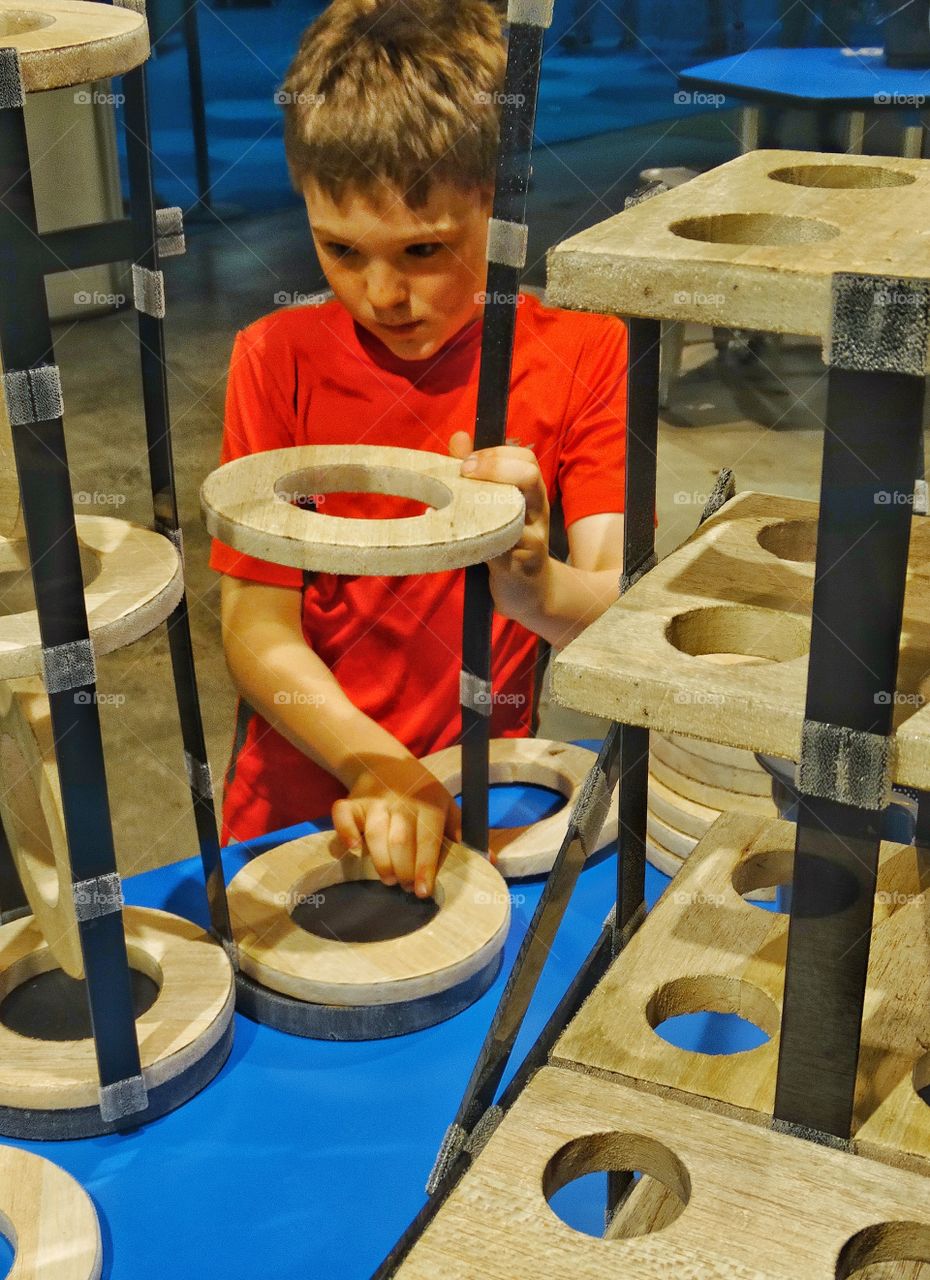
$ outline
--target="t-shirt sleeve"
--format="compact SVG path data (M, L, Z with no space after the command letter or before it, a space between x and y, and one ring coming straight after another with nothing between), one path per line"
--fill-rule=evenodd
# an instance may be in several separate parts
M595 331L585 337L576 366L568 401L557 476L566 528L579 519L596 514L624 511L624 486L627 370L628 358L626 326L620 320L610 317L598 318Z
M237 335L230 361L226 398L221 463L259 452L293 446L295 442L293 405L288 404L282 380L287 374L279 359L272 359L267 334L246 330ZM280 586L301 587L303 579L300 569L278 565L241 553L214 538L211 549L210 567L234 577Z

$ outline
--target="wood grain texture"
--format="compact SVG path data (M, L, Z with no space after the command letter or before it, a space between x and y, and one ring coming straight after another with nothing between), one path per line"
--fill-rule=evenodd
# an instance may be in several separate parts
M22 541L26 537L22 517L19 487L14 456L11 430L5 396L0 389L0 538ZM0 358L0 380L3 375L3 364Z
M114 5L93 3L88 0L41 0L37 3L0 0L0 46L13 46L19 51L25 90L30 92L80 85L121 74L142 64L149 55L148 23L143 15Z
M370 857L350 855L334 832L328 831L293 840L251 860L229 884L230 910L242 971L265 987L308 1002L350 1006L387 1004L427 996L455 987L485 966L502 949L510 923L510 899L505 880L486 859L458 844L446 842L434 896L440 909L428 924L407 935L385 941L356 943L317 936L300 927L290 916L294 908L315 893L338 882L378 879Z
M552 696L563 705L612 719L791 760L798 758L805 703L817 506L812 502L745 492L729 502L559 654L552 665ZM930 522L920 517L913 519L897 684L886 696L895 701L894 781L926 790L930 781ZM754 657L752 664L716 661L721 651ZM708 799L674 780L671 788L707 804Z
M166 620L181 598L184 588L182 568L176 548L165 536L131 523L110 517L78 516L75 525L86 575L85 600L91 639L96 654L105 654L136 641ZM0 679L9 680L42 673L42 653L37 612L33 609L0 615ZM25 541L0 538L0 575L9 573L29 579L30 569Z
M521 492L513 486L475 480L460 476L460 460L420 450L358 445L354 446L304 446L255 454L226 463L207 478L201 489L201 504L208 531L235 550L275 563L320 572L369 575L418 574L457 568L487 560L511 548L523 533L524 503ZM418 516L393 519L341 518L293 506L294 498L341 492L391 494L430 504L430 509Z
M0 814L18 874L39 928L59 966L72 977L82 978L84 969L73 896L70 856L65 832L48 697L41 679L34 677L27 680L0 683Z
M540 786L560 792L566 799L565 807L541 821L523 826L490 828L489 847L497 870L507 879L545 873L551 869L567 830L570 815L584 781L597 759L595 752L573 744L534 738L500 738L491 740L489 754L489 776L491 785L512 783ZM461 791L461 747L455 746L424 757L422 762L454 796ZM617 839L619 793L616 788L597 843L599 850Z
M788 918L745 902L740 894L789 882L794 858L794 825L732 813L723 815L693 852L680 873L554 1047L554 1062L616 1076L647 1090L681 1097L696 1104L766 1124L772 1115L784 978ZM916 1091L930 1083L930 906L920 887L915 848L882 844L853 1126L854 1148L882 1160L930 1173L930 1109ZM677 1049L652 1030L666 1018L700 1009L739 1014L763 1029L771 1038L759 1047L736 1054L714 1056Z
M752 761L752 767L736 766L730 763L710 759L681 745L688 740L681 738L673 739L660 734L650 736L650 747L654 757L680 774L724 791L770 799L772 789L770 776L757 764L750 752L743 753L743 757Z
M408 1280L671 1280L861 1280L856 1263L900 1258L930 1261L930 1201L925 1180L910 1173L695 1109L610 1082L549 1067L539 1072L527 1086L396 1273ZM656 1230L630 1238L595 1238L570 1228L547 1206L546 1193L592 1170L640 1169L669 1191L634 1200L618 1225L643 1230L655 1220ZM913 1275L913 1262L904 1261L884 1273L885 1280ZM685 1206L668 1223L670 1203Z
M7 1280L98 1280L102 1270L103 1254L100 1230L96 1212L88 1194L66 1171L43 1157L9 1146L0 1148L0 1228L14 1246L15 1258Z
M123 910L130 965L157 983L160 993L152 1006L135 1020L144 1077L149 1090L183 1073L213 1048L227 1028L234 1012L234 986L231 966L225 951L192 922L162 911L130 907ZM51 1042L23 1037L0 1023L0 1105L36 1109L72 1109L97 1105L99 1084L93 1040ZM31 916L0 926L0 1000L22 983L57 966L36 922Z
M548 254L547 297L553 305L597 312L827 337L831 314L831 277L836 271L930 278L930 243L923 231L930 186L930 161L757 149L612 217L554 247ZM811 176L818 185L801 185Z

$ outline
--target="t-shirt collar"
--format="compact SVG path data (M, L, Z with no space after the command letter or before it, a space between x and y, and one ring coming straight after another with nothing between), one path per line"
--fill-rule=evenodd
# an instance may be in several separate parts
M351 335L352 344L362 362L407 379L412 383L421 384L437 373L447 385L459 367L466 373L480 349L482 320L480 316L467 323L430 357L422 360L406 360L396 355L372 333L356 323L345 308L341 308Z

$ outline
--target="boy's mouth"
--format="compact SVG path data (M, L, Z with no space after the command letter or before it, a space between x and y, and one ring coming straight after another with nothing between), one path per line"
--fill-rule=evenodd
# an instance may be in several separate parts
M420 325L423 321L417 320L398 325L381 324L379 327L390 332L396 336L400 336L414 332Z

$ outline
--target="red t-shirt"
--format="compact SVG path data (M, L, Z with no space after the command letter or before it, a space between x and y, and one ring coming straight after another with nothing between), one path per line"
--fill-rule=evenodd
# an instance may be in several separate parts
M480 319L465 328L428 361L403 361L356 323L335 299L320 306L283 309L263 318L238 334L230 363L222 462L251 453L295 445L379 444L448 453L448 441L456 430L474 431L481 333ZM460 729L459 692L464 570L405 577L310 575L245 556L214 540L210 567L237 577L303 589L302 633L353 703L420 756L456 743ZM591 514L622 511L627 348L625 326L614 318L550 309L532 295L521 295L516 327L507 436L534 448L552 504L560 494L566 526ZM241 703L237 735L226 779L223 813L223 841L243 840L308 819L327 817L334 801L347 793L338 780L293 747L256 713ZM490 729L494 736L527 736L530 726L537 637L515 622L494 615L492 635L494 701ZM367 496L363 513L350 497L326 495L320 510L327 514L379 514L378 501ZM423 507L387 498L380 514L414 514Z

